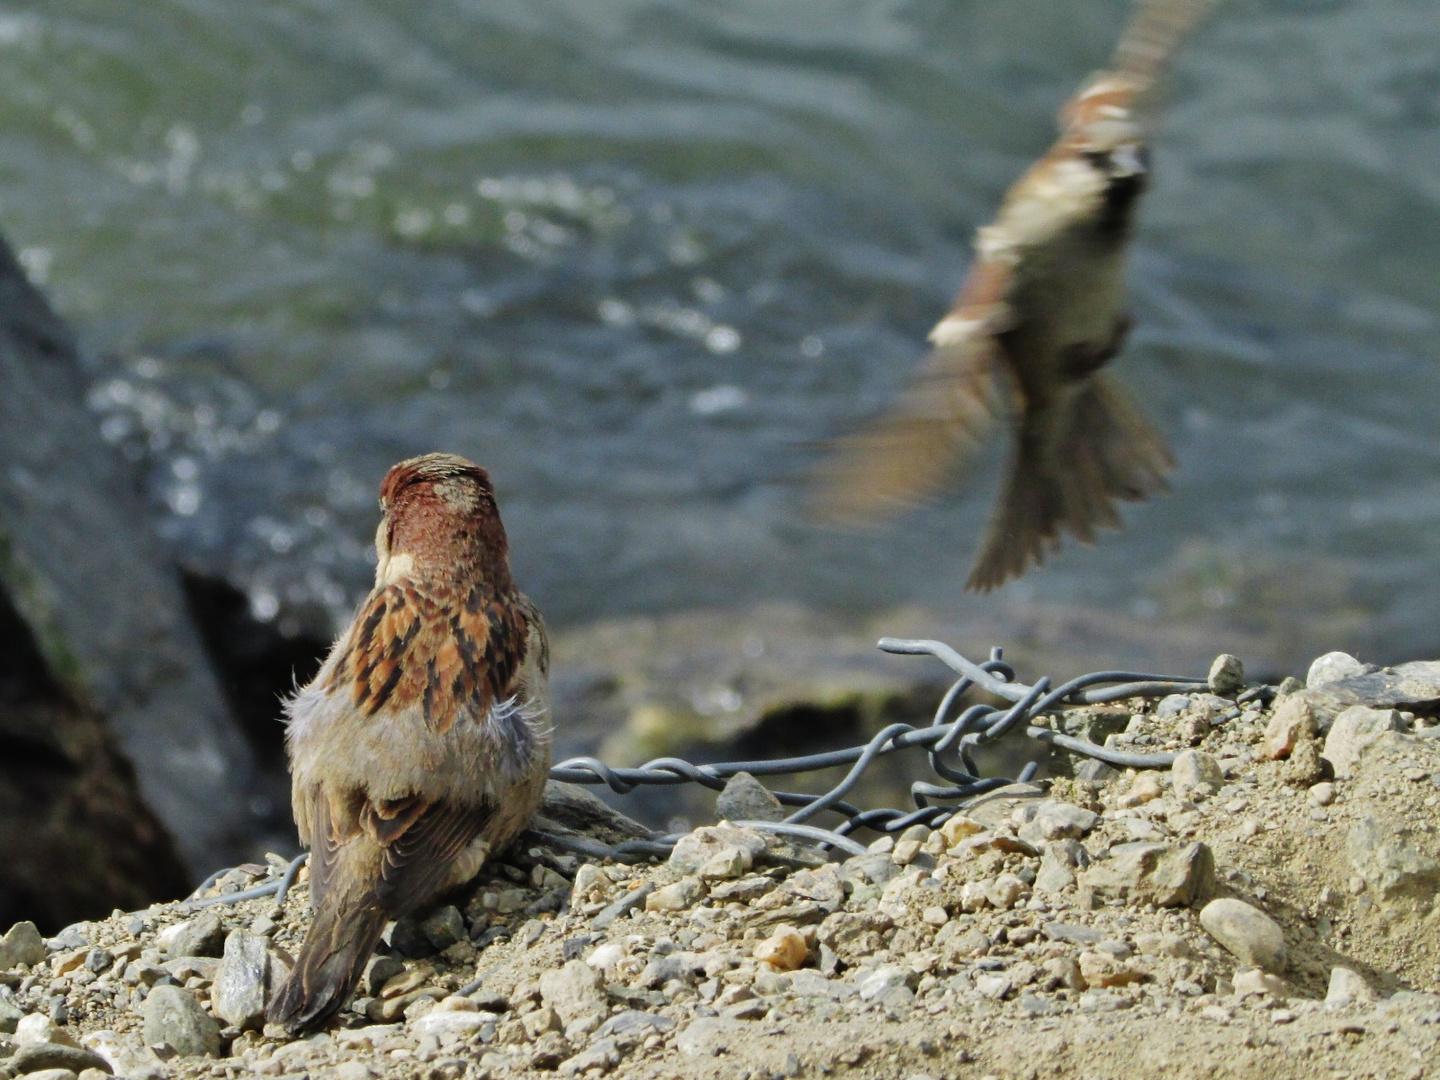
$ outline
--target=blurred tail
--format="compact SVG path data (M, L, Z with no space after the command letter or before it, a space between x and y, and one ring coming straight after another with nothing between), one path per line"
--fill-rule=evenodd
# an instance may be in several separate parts
M1115 501L1139 501L1168 491L1167 475L1175 465L1162 436L1123 389L1105 374L1089 378L1067 404L1024 416L1002 499L991 521L966 586L972 591L987 592L1039 564L1058 546L1062 530L1087 543L1093 542L1097 528L1119 528L1122 524Z
M281 1023L291 1035L307 1034L330 1023L353 993L389 917L372 898L328 895L316 914L299 953L295 967L268 1007L267 1017L270 1022Z

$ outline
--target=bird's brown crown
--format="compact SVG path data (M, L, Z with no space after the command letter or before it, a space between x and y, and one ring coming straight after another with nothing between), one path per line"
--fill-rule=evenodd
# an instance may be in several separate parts
M481 576L498 589L509 589L508 543L488 473L479 465L456 455L431 453L400 462L389 470L380 487L380 501L383 517L376 541L382 563L393 563L400 557L408 557L409 573L419 576L448 575Z

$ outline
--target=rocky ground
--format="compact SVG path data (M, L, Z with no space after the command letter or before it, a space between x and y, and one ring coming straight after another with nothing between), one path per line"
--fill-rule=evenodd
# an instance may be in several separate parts
M1113 729L1106 741L1129 750L1182 752L1169 771L1133 773L1087 766L1076 776L1001 789L934 830L917 826L842 862L731 824L698 829L667 860L631 865L580 857L534 833L451 904L394 926L338 1030L293 1042L262 1026L263 1003L301 941L308 918L303 883L278 910L270 896L200 908L179 902L72 926L50 941L19 923L0 942L0 1077L39 1080L260 1076L476 1078L619 1075L644 1078L915 1077L1424 1077L1440 1070L1440 739L1427 717L1440 703L1440 664L1375 671L1334 653L1273 693L1247 694L1219 668L1210 692L1077 710L1051 721L1068 728ZM757 786L738 779L720 800L720 813L762 819L779 811ZM576 793L555 792L574 820L592 811L592 836L613 843L627 827ZM278 876L280 858L227 872L209 891L224 896Z

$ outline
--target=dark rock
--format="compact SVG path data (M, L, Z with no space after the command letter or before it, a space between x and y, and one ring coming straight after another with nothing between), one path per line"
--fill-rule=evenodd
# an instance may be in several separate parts
M248 820L249 751L231 719L189 616L175 570L147 524L132 475L99 436L95 419L84 406L84 389L73 338L0 241L0 467L0 688L16 700L0 712L0 818L6 821L0 859L7 867L7 892L43 911L75 907L80 916L180 892L173 842L197 869L237 861ZM107 720L123 757L113 749Z
M106 1073L113 1073L112 1068L104 1058L90 1050L59 1044L42 1042L29 1044L19 1047L8 1063L15 1073L21 1075L34 1073L46 1069L69 1069L77 1074L87 1068L100 1070Z
M458 909L453 906L445 906L432 913L419 924L419 929L429 941L436 951L441 951L466 938L465 922Z

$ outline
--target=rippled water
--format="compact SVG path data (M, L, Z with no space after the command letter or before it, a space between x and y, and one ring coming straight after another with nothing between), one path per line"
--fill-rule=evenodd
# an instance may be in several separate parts
M964 271L972 231L1052 133L1052 110L1108 52L1127 11L1121 0L677 0L417 1L275 0L259 6L204 0L53 0L0 6L0 226L81 333L93 362L92 403L105 436L143 463L164 530L187 560L242 581L256 614L325 624L343 616L368 580L376 482L394 459L438 447L474 456L495 473L520 579L556 621L782 597L847 609L916 600L947 608L1043 597L1161 617L1213 614L1281 638L1298 624L1332 627L1335 642L1395 655L1440 649L1440 460L1440 321L1440 85L1433 0L1234 0L1180 57L1132 272L1138 328L1120 368L1170 434L1181 464L1172 498L1129 512L1130 529L1089 550L1069 544L1051 567L986 600L959 590L995 481L995 461L956 497L870 537L822 531L798 514L795 483L810 441L843 429L896 391Z

